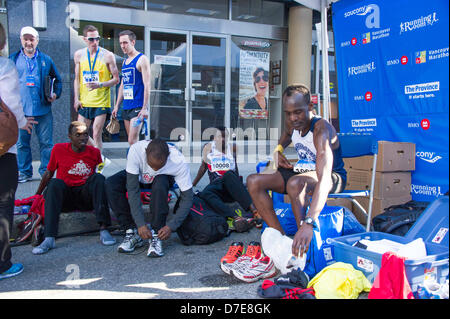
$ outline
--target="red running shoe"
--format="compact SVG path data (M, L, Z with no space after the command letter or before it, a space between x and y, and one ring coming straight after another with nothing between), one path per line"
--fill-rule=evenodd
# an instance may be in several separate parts
M241 256L244 250L244 244L241 242L233 242L229 247L229 248L226 254L221 258L220 262L221 266L223 264L230 264L234 263L237 259L237 258Z
M255 259L260 259L262 256L261 245L259 242L253 241L252 240L247 247L245 254L239 257L232 263L223 263L221 264L221 268L226 274L230 274L232 269L236 268L245 267L245 265Z

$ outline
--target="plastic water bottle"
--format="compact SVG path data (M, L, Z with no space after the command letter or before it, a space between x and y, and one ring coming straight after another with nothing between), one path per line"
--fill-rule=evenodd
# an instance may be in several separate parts
M28 214L29 211L31 207L30 205L24 205L22 206L15 206L14 209L14 215L17 215Z
M136 127L140 125L143 121L143 117L138 117L134 123L131 125L134 127Z

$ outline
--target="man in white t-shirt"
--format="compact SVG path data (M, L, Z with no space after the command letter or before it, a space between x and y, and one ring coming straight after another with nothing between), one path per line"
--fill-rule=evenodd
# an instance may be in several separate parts
M143 240L148 238L150 245L147 256L152 257L160 257L164 255L161 241L169 238L172 232L176 231L182 224L192 207L193 193L189 167L180 151L174 146L169 144L158 138L151 141L139 141L131 146L128 154L126 170L121 171L110 177L105 182L109 205L117 217L120 226L127 231L123 242L118 248L118 252L132 252L137 247L143 246ZM168 193L170 188L175 182L181 190L181 196L178 210L174 217L166 224L169 209L168 200ZM150 225L145 222L140 196L142 188L151 188L151 199L150 204L151 218Z

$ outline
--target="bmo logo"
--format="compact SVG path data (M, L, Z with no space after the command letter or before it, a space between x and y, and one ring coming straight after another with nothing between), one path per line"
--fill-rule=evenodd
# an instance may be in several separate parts
M351 43L353 46L357 44L357 40L354 36L351 40Z
M421 123L420 124L422 128L422 129L427 130L430 128L430 121L427 119L422 119Z
M406 56L402 56L401 59L401 63L402 65L406 65L408 62L408 57Z
M365 100L367 101L371 101L373 96L372 97L372 93L369 91L365 93Z

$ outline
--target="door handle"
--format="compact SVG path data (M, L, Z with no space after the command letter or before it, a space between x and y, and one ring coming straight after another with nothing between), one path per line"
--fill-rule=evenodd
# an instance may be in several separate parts
M191 101L195 101L196 93L196 92L195 88L191 88Z

